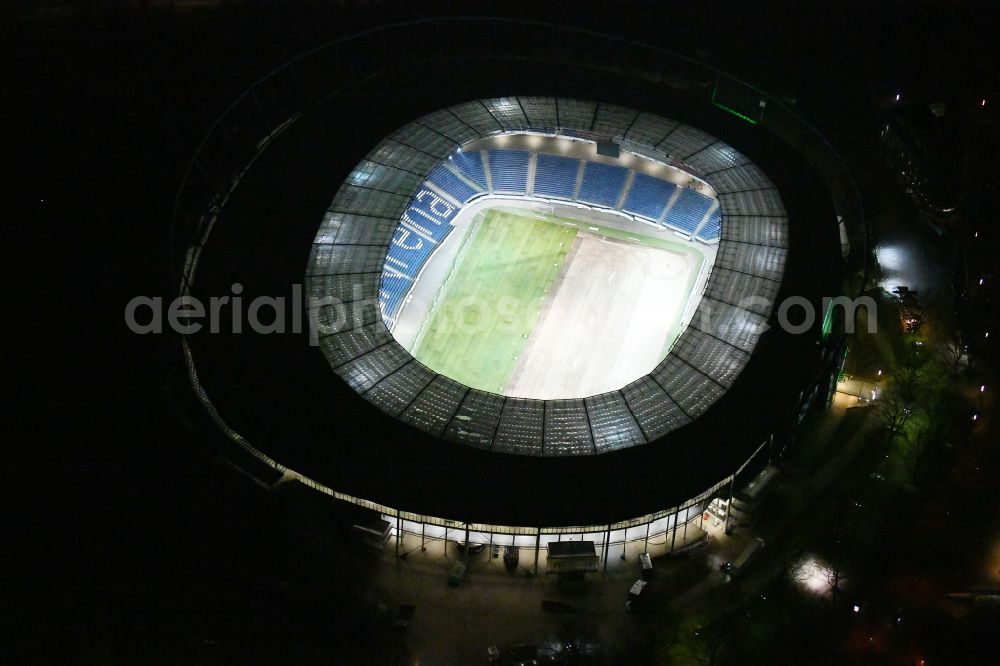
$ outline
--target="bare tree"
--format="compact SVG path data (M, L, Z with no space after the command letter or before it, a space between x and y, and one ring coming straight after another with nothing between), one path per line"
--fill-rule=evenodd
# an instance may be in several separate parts
M894 381L882 395L880 399L875 403L876 413L881 422L885 425L889 433L888 441L891 442L905 427L912 415L914 407L914 399L909 395L914 391L900 388Z
M917 401L917 397L924 385L929 358L927 354L921 351L921 348L915 345L906 345L896 353L896 366L893 370L893 377L892 384L902 401L911 406Z
M930 345L930 349L940 363L952 373L956 372L961 369L962 360L965 355L965 350L961 338L961 332L955 331L945 338L932 341Z

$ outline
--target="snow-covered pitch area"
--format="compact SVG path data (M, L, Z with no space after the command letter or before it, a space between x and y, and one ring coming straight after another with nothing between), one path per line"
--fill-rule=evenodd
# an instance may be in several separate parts
M665 356L697 306L715 255L715 247L690 241L665 228L602 211L520 199L478 201L457 217L454 231L423 268L391 332L399 343L428 367L469 386L514 397L541 399L580 398L618 389L653 370ZM476 215L506 215L516 235L520 218L573 229L573 241L551 285L523 285L513 292L491 288L501 279L502 267L524 262L524 268L541 257L498 256L499 247L481 247L474 234ZM469 264L462 259L487 253L496 265L488 281L478 273L466 276ZM456 324L471 317L477 324L464 329L470 340L455 338L462 326L449 326L450 333L441 328L441 311L450 312L447 324ZM527 328L512 326L502 312L513 307L516 322L532 322ZM482 288L471 289L475 281L485 282ZM446 345L437 344L441 335L447 335ZM492 303L502 292L504 303Z
M576 239L565 266L528 341L505 393L512 396L545 399L583 397L617 389L649 372L662 360L678 331L680 316L687 303L694 277L701 264L700 256L687 252L650 247L640 243L581 232Z

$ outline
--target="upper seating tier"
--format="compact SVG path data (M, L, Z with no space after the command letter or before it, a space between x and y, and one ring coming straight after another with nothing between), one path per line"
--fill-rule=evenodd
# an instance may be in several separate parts
M456 151L432 170L405 209L389 245L379 297L385 319L392 322L424 264L452 229L451 224L461 207L478 197L489 193L530 195L577 202L625 212L685 233L702 242L716 243L721 235L721 211L714 199L694 190L624 167L600 162L582 161L577 158L537 153L531 170L531 155L528 151L495 149L486 151Z

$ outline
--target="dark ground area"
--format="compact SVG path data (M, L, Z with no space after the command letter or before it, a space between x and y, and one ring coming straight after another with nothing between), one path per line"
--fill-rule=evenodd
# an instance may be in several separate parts
M360 4L336 11L316 5L292 9L273 3L232 4L221 10L142 14L99 10L49 18L0 16L5 82L3 88L5 177L10 187L0 240L9 298L4 376L7 506L3 544L17 562L7 568L2 607L9 663L263 662L318 660L357 664L342 649L367 640L370 627L354 613L355 594L336 595L341 577L318 578L327 551L322 538L288 525L300 511L263 497L252 484L215 463L219 440L186 396L176 340L129 335L122 320L123 305L135 294L172 294L166 238L172 198L190 154L213 119L246 85L291 56L332 36L374 23L421 15L421 5ZM762 7L733 2L673 9L627 9L574 17L573 23L636 35L730 69L776 92L788 92L849 157L876 151L875 98L896 87L916 97L992 94L998 101L992 26L985 6L973 3L856 3L818 13L801 2ZM542 9L526 3L505 12L554 20Z

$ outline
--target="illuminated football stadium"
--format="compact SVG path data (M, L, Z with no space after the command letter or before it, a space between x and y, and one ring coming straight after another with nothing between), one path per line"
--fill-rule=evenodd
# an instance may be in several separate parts
M456 539L534 549L535 557L548 541L585 538L597 543L604 560L638 542L649 552L680 549L704 537L703 520L711 500L728 498L781 453L807 409L826 400L841 357L840 338L829 315L796 335L773 326L778 302L791 295L810 302L845 291L844 276L865 260L864 224L854 183L829 144L780 100L707 65L623 39L551 25L503 20L455 19L393 25L329 44L294 60L257 83L222 116L200 148L178 197L175 251L183 260L181 293L208 298L239 283L245 297L298 295L309 329L282 336L190 335L183 342L190 379L204 408L243 465L263 478L293 479L387 520L398 553L429 540Z
M503 453L556 456L598 454L650 442L696 419L730 387L756 346L782 279L788 220L778 192L766 175L733 147L695 128L649 113L598 102L544 97L512 97L472 101L420 118L381 142L353 171L333 201L316 240L308 274L308 293L372 299L377 283L381 321L340 322L346 330L320 338L328 363L353 389L387 413L434 435ZM362 236L370 241L363 254L341 252ZM598 140L613 145L612 157L597 154ZM319 320L328 326L337 309L329 305Z

